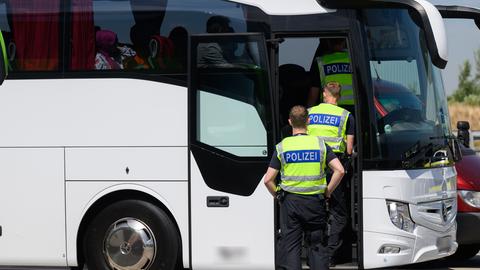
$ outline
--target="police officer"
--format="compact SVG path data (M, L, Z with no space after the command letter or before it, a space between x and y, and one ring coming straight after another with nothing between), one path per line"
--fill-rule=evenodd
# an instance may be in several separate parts
M353 148L354 138L354 123L353 116L346 110L340 107L336 106L341 94L341 85L337 82L330 82L325 85L323 93L323 98L324 102L314 107L309 110L309 117L308 134L321 137L339 158L344 166L348 168L349 163ZM341 234L347 223L347 209L345 193L345 183L348 182L344 180L336 190L332 193L332 197L329 202L330 222L330 230L328 242L328 248L331 258L331 265L335 264L334 259L337 251L342 244Z
M290 110L288 122L293 127L293 136L285 138L277 145L269 167L264 178L265 184L271 194L280 201L280 218L281 236L278 243L277 264L281 270L301 270L301 252L302 236L305 232L306 241L308 245L308 253L310 269L319 270L328 269L328 255L325 249L327 215L325 201L339 184L344 174L344 168L332 150L320 138L307 135L308 112L304 106L295 106ZM334 171L330 182L327 187L325 171L327 165ZM274 183L279 170L281 174L281 180L278 186Z
M350 58L348 53L346 50L346 42L345 38L331 38L323 40L316 54L323 54L317 57L316 57L312 64L311 73L312 86L310 90L308 99L307 106L311 107L317 104L320 93L321 85L325 86L329 82L334 81L339 82L342 86L341 98L338 101L338 105L351 110L354 104L353 90L352 85L352 71Z

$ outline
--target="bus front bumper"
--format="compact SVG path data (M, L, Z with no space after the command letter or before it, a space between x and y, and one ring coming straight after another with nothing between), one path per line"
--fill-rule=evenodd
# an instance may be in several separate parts
M366 231L364 233L364 248L369 251L364 253L364 269L403 265L433 260L452 255L456 250L458 246L456 239L456 224L446 232L438 232L424 227L418 226L410 237L403 235L397 235Z

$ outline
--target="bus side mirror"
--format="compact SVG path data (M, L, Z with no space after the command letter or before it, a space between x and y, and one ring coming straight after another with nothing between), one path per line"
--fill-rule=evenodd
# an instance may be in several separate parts
M3 84L3 83L7 76L8 72L8 61L7 56L5 43L3 38L3 34L0 33L0 85Z
M469 148L470 144L470 134L469 132L470 126L468 121L458 121L457 124L458 134L457 132L458 141L464 145L465 147Z

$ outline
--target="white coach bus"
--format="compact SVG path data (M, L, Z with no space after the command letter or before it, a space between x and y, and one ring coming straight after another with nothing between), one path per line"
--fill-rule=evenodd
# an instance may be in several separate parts
M274 269L278 220L276 205L261 182L276 143L280 140L287 110L293 104L305 104L309 89L318 80L311 70L317 56L327 52L329 41L343 39L351 59L355 105L349 108L356 119L356 142L349 198L350 220L342 253L350 264L364 269L415 263L448 256L456 251L456 173L452 165L457 155L452 141L446 100L440 70L448 61L443 21L437 9L425 0L234 0L36 0L28 1L0 0L0 27L5 41L1 73L10 73L0 88L0 267L45 267L131 270L136 269Z

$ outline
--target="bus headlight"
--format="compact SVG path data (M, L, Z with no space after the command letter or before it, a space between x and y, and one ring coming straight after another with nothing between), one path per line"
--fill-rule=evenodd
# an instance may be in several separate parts
M467 190L459 190L458 193L463 201L471 207L480 208L480 192L471 191Z
M409 208L408 204L394 201L388 201L387 199L387 207L389 214L391 220L394 225L400 229L409 232L413 232L415 227L415 223L412 220L410 216Z

